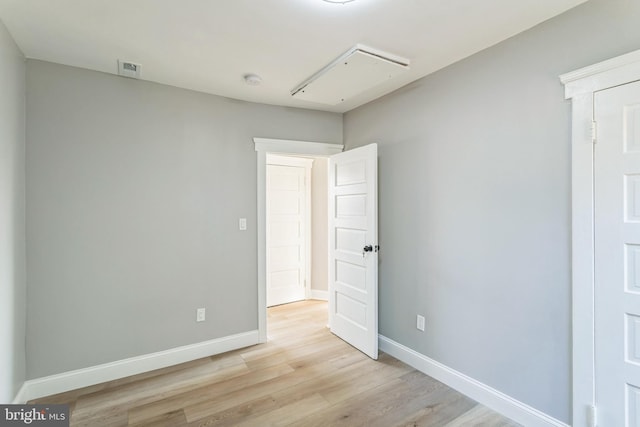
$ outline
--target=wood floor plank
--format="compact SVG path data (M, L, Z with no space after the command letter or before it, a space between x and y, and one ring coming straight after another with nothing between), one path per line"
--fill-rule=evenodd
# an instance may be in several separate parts
M316 393L308 397L298 400L290 401L274 410L265 413L259 416L250 419L246 417L243 421L233 424L238 427L271 426L276 427L294 424L298 426L307 424L304 420L309 414L316 413L325 409L331 405L322 396Z
M323 381L327 381L336 375L332 370L344 365L349 358L355 363L364 361L357 355L351 354L346 357L342 357L332 360L326 360L313 365L301 367L293 372L256 385L252 387L238 390L214 400L208 400L186 406L185 411L190 422L208 417L213 417L218 413L230 410L238 406L238 402L249 403L268 397L274 399L271 395L285 389L289 393L296 393L300 384L306 384L302 387L309 390L308 382L322 375ZM340 362L337 366L335 361Z
M327 400L333 403L349 401L355 396L375 388L395 378L397 378L412 370L409 366L383 353L377 362L372 361L368 363L373 371L361 376L361 372L353 372L353 378L324 390L322 393Z
M310 341L300 345L289 348L281 348L275 351L256 357L245 359L245 363L250 369L255 370L270 366L279 363L290 363L297 360L307 359L311 358L315 360L319 360L328 355L345 351L345 344L325 335L325 337L320 337L316 340Z
M264 381L282 376L294 371L287 363L274 366L247 373L238 377L192 389L187 392L172 396L167 398L157 399L152 402L147 402L129 410L129 418L130 422L139 422L144 419L148 418L167 411L171 411L184 408L189 404L212 400L231 392L252 387Z
M229 395L235 396L234 390L240 390L244 397L255 394L264 389L270 392L277 388L279 383L290 385L304 380L310 376L314 370L322 374L325 368L337 363L345 365L345 358L334 356L339 353L336 348L342 347L343 351L346 350L345 344L334 340L332 345L318 345L315 351L306 350L299 352L293 350L288 353L289 357L286 372L281 372L276 376L269 375L271 364L278 363L282 359L275 358L267 363L253 365L252 373L246 377L254 382L250 384L239 383L239 378L228 383L220 384L215 387L208 387L204 390L196 390L192 393L179 396L174 399L166 399L159 403L139 407L130 411L130 420L137 422L140 418L171 408L185 407L187 415L189 421L200 416L208 415L209 411L201 415L199 408L204 407L207 411L222 406ZM365 358L361 354L349 351L349 355L355 360L361 360ZM294 369L299 370L308 365L312 367L293 376L288 374L293 373ZM263 355L260 359L270 359L270 355ZM322 361L329 362L324 365ZM211 403L214 399L215 403Z
M273 397L268 395L252 400L239 399L235 401L230 405L223 409L217 407L215 411L206 416L193 420L186 425L192 427L219 427L234 426L239 422L243 422L246 420L255 420L256 417L267 412L272 411L278 408L277 403Z
M486 427L516 427L517 424L482 406L465 396L384 353L375 362L330 333L327 327L327 303L319 301L307 301L268 308L268 342L174 366L37 400L31 403L68 403L71 409L71 425L92 427L149 426L169 427L272 426L416 427L420 426L453 427L481 426Z
M178 410L169 412L158 415L152 418L147 419L142 422L134 424L128 423L127 426L138 427L175 427L187 425L187 421L183 410Z
M390 400L386 403L390 409L380 416L375 420L375 424L381 426L412 425L413 420L433 411L433 402L448 392L456 393L441 383L414 370L401 378L407 385L408 391L394 400Z
M501 427L514 427L516 424L485 407L480 405L476 405L470 410L445 425L444 427L480 427L484 426Z
M212 366L200 366L195 371L190 370L186 372L178 371L159 377L153 377L114 388L110 388L86 395L78 398L73 412L75 421L79 423L87 419L92 419L102 414L114 411L125 412L130 408L160 400L168 399L174 396L178 396L203 387L204 384L215 384L245 375L250 372L245 364L238 364L219 369Z
M206 401L196 405L185 407L188 421L206 418L210 419L227 418L226 411L238 412L244 411L243 405L237 405L238 400L248 402L247 407L251 408L254 415L261 413L256 408L256 403L267 396L275 404L279 402L291 402L317 394L323 395L333 389L339 389L351 383L366 383L367 387L361 387L361 391L370 388L372 383L363 379L376 377L378 383L382 383L392 376L391 372L380 375L380 368L375 362L352 351L348 357L343 356L316 364L302 366L293 373L270 381L225 397L214 402ZM348 359L352 359L353 363L349 363ZM218 425L213 422L209 424Z
M403 395L407 392L407 384L398 378L396 378L374 388L363 391L347 400L343 400L333 404L332 406L322 411L318 411L304 420L305 427L312 427L337 426L335 427L369 426L373 424L377 418L384 414L388 407L386 404L390 399L395 399L398 394ZM294 427L294 423L289 426Z

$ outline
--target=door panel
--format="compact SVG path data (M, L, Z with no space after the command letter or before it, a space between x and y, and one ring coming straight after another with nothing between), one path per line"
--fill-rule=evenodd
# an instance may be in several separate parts
M378 260L377 245L377 146L373 144L332 156L330 160L329 185L330 238L329 281L329 310L331 331L375 360L378 356L377 277ZM371 250L365 252L364 247L371 245Z
M306 169L302 167L275 165L267 165L267 208L266 212L267 228L267 306L283 304L305 299L305 236L306 194L305 179Z
M596 404L598 408L599 426L640 426L640 276L640 174L640 83L633 83L596 93L595 98L595 118L598 129L597 141L595 148L595 346Z

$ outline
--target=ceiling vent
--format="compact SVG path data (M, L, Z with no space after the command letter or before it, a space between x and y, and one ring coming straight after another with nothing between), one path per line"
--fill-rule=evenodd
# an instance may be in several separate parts
M356 45L292 90L291 95L296 98L321 104L336 105L354 96L364 92L404 72L409 70L409 60L402 58L361 45Z
M136 63L130 62L128 61L118 60L118 74L121 76L138 79L140 78L140 71L141 65Z

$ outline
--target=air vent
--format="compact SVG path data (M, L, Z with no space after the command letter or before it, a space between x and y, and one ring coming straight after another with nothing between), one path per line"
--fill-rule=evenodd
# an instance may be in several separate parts
M118 74L121 76L138 79L140 78L140 71L141 65L136 63L130 62L128 61L118 60Z
M296 98L322 104L335 105L345 101L354 96L364 92L404 72L409 70L409 60L361 45L356 45L306 80L291 91L292 96Z

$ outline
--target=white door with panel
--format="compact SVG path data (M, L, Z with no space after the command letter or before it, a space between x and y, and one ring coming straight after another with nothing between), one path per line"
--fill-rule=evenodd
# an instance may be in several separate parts
M308 211L309 197L306 184L309 167L277 164L267 164L266 185L267 204L266 211L266 220L267 224L266 233L267 245L266 256L267 260L266 269L267 307L306 299L308 229ZM310 165L311 159L305 159Z
M329 318L331 331L338 336L372 358L378 359L378 253L377 230L377 144L372 144L331 156L329 163Z
M595 170L595 367L596 401L599 426L640 426L640 81L595 93L594 101L597 138L594 148Z

